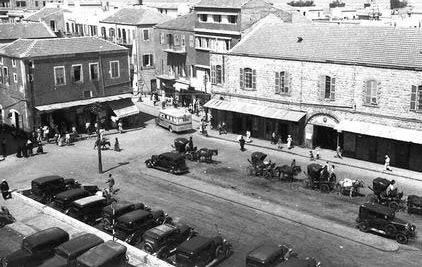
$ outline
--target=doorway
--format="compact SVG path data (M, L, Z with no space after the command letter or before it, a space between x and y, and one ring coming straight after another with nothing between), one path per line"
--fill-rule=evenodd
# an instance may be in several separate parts
M314 147L317 146L327 149L335 150L337 146L337 136L338 134L336 130L330 127L329 127L314 125L313 143Z

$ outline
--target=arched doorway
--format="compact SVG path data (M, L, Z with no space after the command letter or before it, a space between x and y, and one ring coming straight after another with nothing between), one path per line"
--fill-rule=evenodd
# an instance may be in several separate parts
M20 127L20 115L18 111L12 109L12 110L9 111L8 118L10 119L11 125L12 125L16 128L19 129Z
M305 140L306 144L310 147L316 147L318 146L322 148L335 150L338 145L341 145L342 141L342 134L337 131L337 127L339 120L334 116L330 114L321 113L317 113L310 116L307 121L305 128Z

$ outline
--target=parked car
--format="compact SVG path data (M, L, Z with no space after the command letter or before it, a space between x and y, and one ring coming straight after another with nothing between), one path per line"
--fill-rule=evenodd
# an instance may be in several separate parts
M31 193L34 199L44 204L51 202L55 195L66 190L65 178L58 176L54 175L52 176L48 176L42 177L32 180L31 185Z
M292 249L284 245L264 244L257 247L248 253L246 257L246 267L272 267L277 265L277 264L287 260L292 252Z
M90 233L86 233L70 240L58 246L55 250L55 257L51 258L46 261L38 267L76 267L76 261L77 257L81 255L90 249L104 243L102 239L95 235Z
M232 254L232 247L230 243L219 235L218 236L211 238L201 236L197 236L190 239L184 242L176 248L174 262L172 262L175 266L180 267L187 267L196 266L198 267L213 266L227 258Z
M103 229L107 231L112 231L113 218L115 220L119 217L125 214L135 210L143 210L152 211L149 207L142 203L117 202L119 203L114 203L107 206L103 208L103 216L102 221L103 225Z
M168 224L164 224L155 227L146 231L143 235L142 239L143 239L142 245L140 247L145 251L161 259L166 259L177 246L183 242L197 235L194 229L184 224L174 225Z
M127 248L124 246L114 241L111 240L92 248L77 258L77 267L119 267L128 266L128 259L126 255Z
M71 205L73 201L86 197L90 196L91 194L87 191L83 189L79 188L75 189L72 189L59 193L55 196L51 206L61 211L64 211L68 209Z
M88 224L92 225L96 223L102 216L102 211L104 207L108 205L107 200L105 197L95 195L93 196L85 197L72 202L71 207L65 211L65 214L81 221Z
M161 210L153 211L152 212L144 210L136 210L125 214L117 218L115 226L116 237L125 242L132 245L136 244L140 242L145 231L172 219Z
M188 172L188 168L186 164L184 156L178 153L174 152L167 152L159 155L154 155L149 159L145 161L147 167L150 168L154 168L172 173L173 174L181 174L186 173Z
M401 219L395 217L395 210L377 203L365 203L360 206L359 211L358 218L356 219L357 225L360 231L367 232L371 231L379 233L388 237L394 238L400 243L404 244L408 243L408 240L416 237L416 229L415 225L413 225Z
M422 198L421 196L413 195L409 195L407 198L407 212L410 214L417 214L422 215Z
M22 242L21 249L13 252L2 259L2 266L13 267L31 267L36 266L40 264L45 260L54 255L54 248L65 242L69 240L69 234L61 228L56 227L52 227L35 233L29 236L23 238Z

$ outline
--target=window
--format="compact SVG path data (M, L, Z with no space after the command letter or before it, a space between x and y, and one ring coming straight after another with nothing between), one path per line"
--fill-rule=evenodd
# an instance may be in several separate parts
M179 46L180 44L180 35L176 34L174 36L174 45Z
M16 1L16 6L19 7L26 7L26 2L24 1Z
M69 34L70 30L70 27L68 22L66 22L66 30Z
M378 82L375 80L369 80L365 82L366 87L365 98L365 104L370 105L377 105L378 103L377 99L378 99L377 95L378 89Z
M164 33L160 33L160 44L165 44L165 34Z
M320 91L321 99L324 100L335 100L335 78L329 76L323 75L320 78Z
M206 14L200 14L199 17L199 21L202 22L207 22L208 18L208 15Z
M39 6L39 2L37 1L35 1L35 7L38 7Z
M115 35L115 30L111 28L109 30L109 34L110 38L114 39Z
M411 91L411 95L410 110L413 111L422 111L422 85L417 86L413 85L412 86Z
M3 57L0 57L0 64L3 64Z
M153 66L153 55L151 54L146 54L142 56L143 64L144 67L149 67Z
M229 15L228 18L228 22L231 24L236 24L237 18L237 16L233 15Z
M60 66L58 67L54 67L54 73L55 81L55 85L65 85L66 83L65 74L65 70L64 66Z
M189 38L189 43L190 47L194 47L195 43L194 45L194 39L193 35L190 35Z
M181 35L181 46L185 47L184 46L186 45L185 40L185 35Z
M250 90L255 90L256 88L256 71L255 69L247 68L241 68L240 71L240 87L241 89Z
M17 83L18 82L17 75L16 73L13 73L13 77L14 83Z
M3 71L2 73L3 79L3 83L5 84L9 84L9 78L8 69L7 67L3 67Z
M12 59L12 66L15 67L16 67L16 60L14 59Z
M81 82L83 81L82 66L82 65L78 64L80 65L72 65L72 69L71 76L72 82Z
M53 29L51 30L55 32L56 30L56 24L54 20L51 20L50 23L50 28Z
M145 41L149 41L150 37L149 30L148 29L144 29L143 32L143 40Z
M221 23L221 19L222 21L221 16L222 15L213 15L213 21L216 23Z
M120 61L110 61L110 77L113 78L118 78L120 77L119 62Z
M211 68L211 83L214 84L222 84L222 66L220 65L212 65Z
M99 74L98 63L90 63L89 66L89 70L90 80L94 80L92 81L98 80Z
M288 73L284 71L280 72L275 72L275 93L278 94L286 94L290 93L290 77Z

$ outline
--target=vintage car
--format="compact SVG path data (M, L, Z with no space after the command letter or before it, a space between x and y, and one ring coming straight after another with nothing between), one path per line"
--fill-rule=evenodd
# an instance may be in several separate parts
M246 267L272 267L277 265L277 264L287 260L293 250L283 245L263 244L250 251L246 257Z
M145 210L150 211L151 209L149 207L142 203L117 202L119 203L114 203L107 206L103 208L103 216L102 221L103 225L103 229L107 231L112 231L113 218L114 219L116 219L121 216L127 213L131 212L135 210Z
M409 195L407 198L407 212L410 214L417 214L422 215L422 198L421 196L413 195Z
M55 250L55 255L51 258L46 261L38 267L76 267L76 259L81 255L90 249L105 242L100 238L95 235L90 233L86 233L72 239L58 246Z
M337 182L336 176L334 173L330 175L327 171L323 171L324 169L322 165L316 163L312 163L307 166L307 179L304 180L304 186L308 188L315 189L319 189L322 193L327 193L331 191L335 188Z
M140 247L145 251L157 257L162 259L166 259L177 246L183 242L197 235L197 233L190 227L184 224L174 225L168 224L164 224L155 227L146 231L143 236L143 241Z
M77 258L77 267L119 267L128 266L128 259L126 255L127 248L124 246L114 241L111 240L92 248Z
M90 196L91 194L87 191L81 188L76 188L78 189L72 189L59 193L55 196L51 206L61 211L65 211L66 210L70 207L73 201L86 197Z
M401 219L395 217L395 210L391 208L386 207L377 203L368 202L361 205L359 209L358 217L356 220L358 229L363 232L367 232L372 231L384 235L388 237L394 238L400 243L404 244L408 243L408 240L416 237L416 229L415 225L413 225Z
M65 191L66 189L65 179L62 177L54 175L55 176L48 176L42 177L32 180L31 185L31 191L32 197L36 200L45 204L51 202L54 196L59 193Z
M85 197L72 202L71 207L64 212L69 216L91 225L95 224L100 218L101 220L103 208L109 204L106 198L101 196L94 195L94 196Z
M40 264L45 260L49 258L54 255L54 249L61 244L69 240L69 234L65 231L60 228L56 227L52 227L35 233L29 236L23 238L22 242L21 249L11 253L2 259L2 266L13 267L31 267L36 266Z
M172 173L173 174L181 174L186 173L188 172L188 168L186 164L184 156L178 153L174 152L166 152L168 153L163 153L159 155L154 155L149 159L145 161L147 167L150 168L154 168Z
M196 236L184 242L176 248L174 260L173 264L178 267L184 267L199 266L197 267L213 266L217 264L227 258L231 256L232 252L232 247L230 243L219 235L218 236L211 238L200 236Z
M397 188L392 191L387 196L387 187L390 185L391 181L387 179L379 177L378 177L373 180L373 187L367 187L373 191L375 196L374 201L382 205L387 206L396 210L398 210L404 206L403 193L404 192L399 192L398 193Z
M116 237L125 242L132 245L136 244L140 242L145 231L171 220L162 210L152 211L143 210L139 209L125 214L117 218L115 226Z

